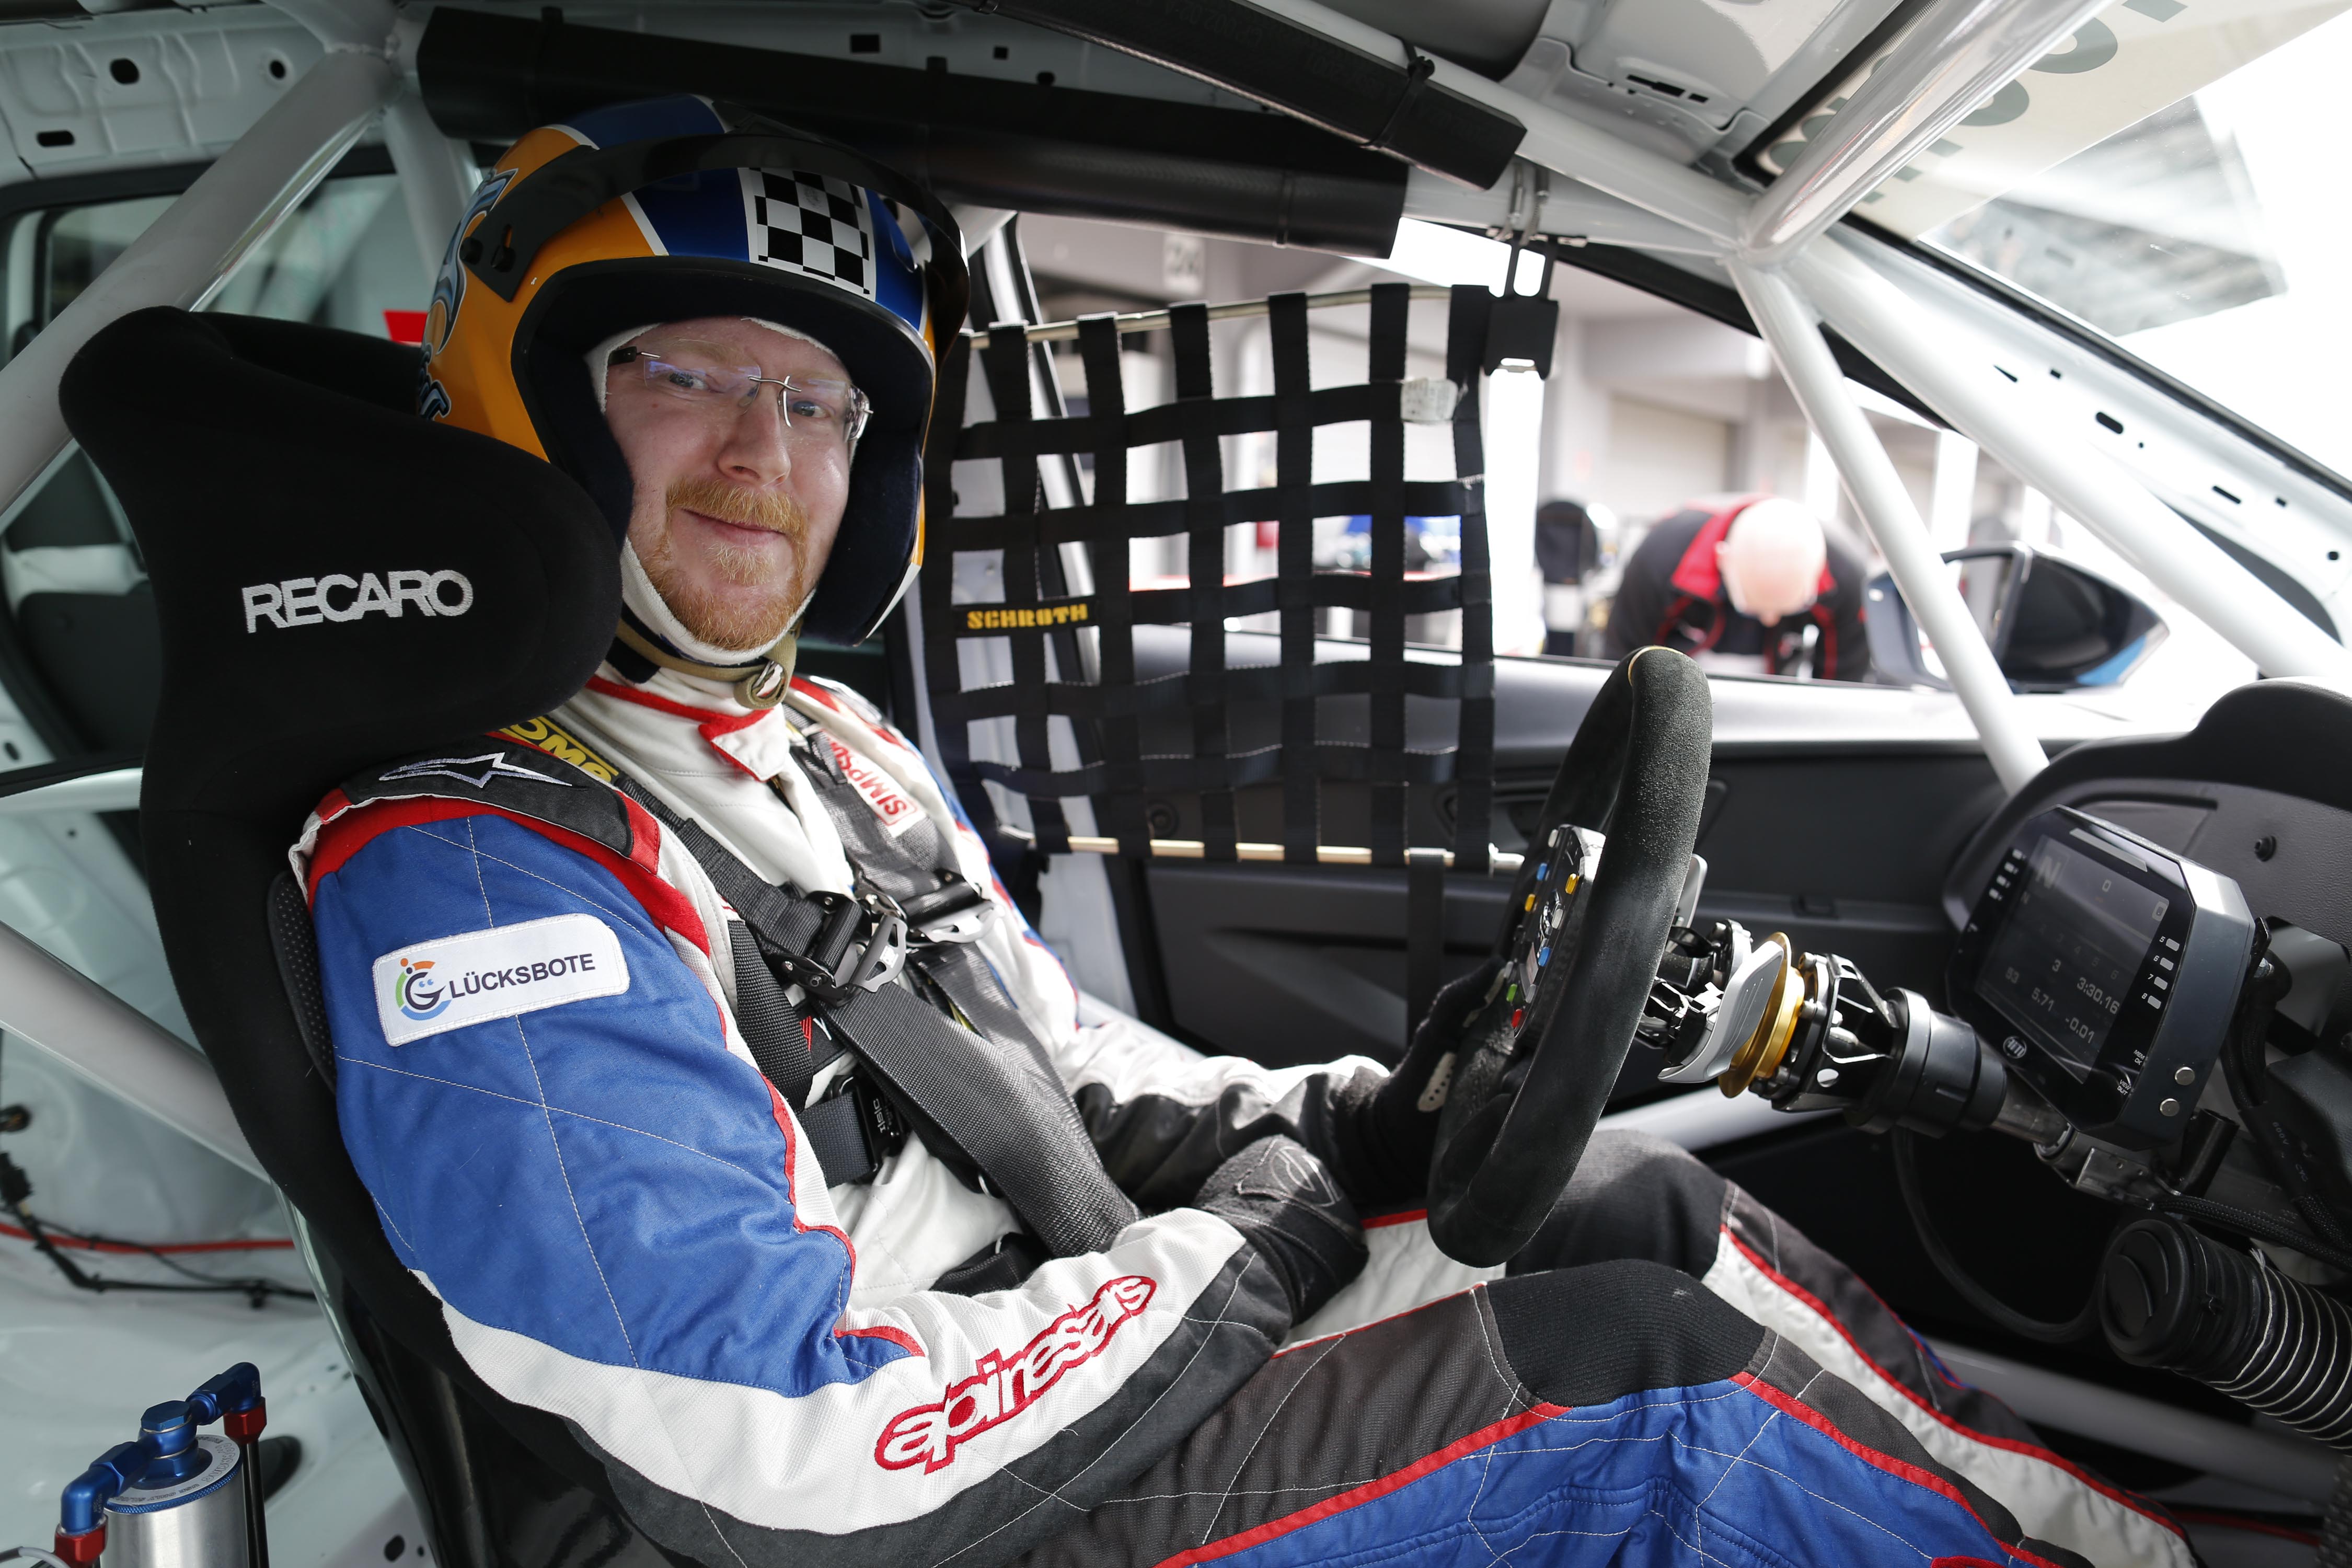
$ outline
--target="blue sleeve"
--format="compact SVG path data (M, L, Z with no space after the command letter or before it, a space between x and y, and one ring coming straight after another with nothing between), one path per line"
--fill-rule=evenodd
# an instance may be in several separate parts
M1034 1542L1062 1518L1039 1504L1081 1477L1130 1473L1171 1446L1262 1363L1289 1321L1279 1283L1224 1220L1183 1208L1135 1222L1105 1252L1047 1260L1017 1287L974 1297L909 1288L853 1301L856 1258L814 1160L798 1159L799 1128L732 1034L690 906L668 883L496 814L389 824L319 877L313 902L343 1140L396 1254L444 1303L443 1320L459 1356L500 1396L563 1418L636 1525L683 1559L739 1561L744 1526L765 1531L767 1560L888 1563L935 1559L959 1543ZM901 1227L931 1224L922 1205L869 1205L864 1237L887 1257Z
M832 1332L848 1300L852 1256L841 1234L805 1226L793 1191L791 1139L758 1069L727 1049L718 1003L614 871L511 819L485 815L391 827L320 880L313 900L323 984L337 1053L339 1112L346 1145L400 1258L457 1312L583 1361L765 1388L788 1397L864 1374L907 1352L889 1339ZM529 965L551 966L531 938L547 924L557 925L552 967L578 970L571 952L616 948L622 991L564 999L566 973L532 982ZM747 1297L762 1302L763 1333L749 1336L709 1332ZM521 1009L459 1024L470 1006ZM394 1046L391 1035L429 1029Z

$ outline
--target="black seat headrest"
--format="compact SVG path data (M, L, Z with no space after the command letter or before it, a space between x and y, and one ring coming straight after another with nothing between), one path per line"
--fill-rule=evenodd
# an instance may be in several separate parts
M59 395L68 426L116 489L140 543L156 595L165 669L142 807L222 813L294 826L324 791L366 763L536 716L578 689L607 649L620 605L617 554L610 525L583 489L543 460L503 443L414 414L418 351L352 333L264 319L192 314L164 307L131 314L100 332L69 364Z

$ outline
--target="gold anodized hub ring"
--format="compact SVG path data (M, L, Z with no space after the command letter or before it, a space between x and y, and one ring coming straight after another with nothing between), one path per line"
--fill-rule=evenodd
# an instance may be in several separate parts
M1804 977L1788 935L1775 932L1764 940L1780 948L1784 960L1757 1030L1742 1044L1717 1082L1726 1098L1737 1098L1759 1078L1767 1077L1778 1068L1790 1041L1805 993Z

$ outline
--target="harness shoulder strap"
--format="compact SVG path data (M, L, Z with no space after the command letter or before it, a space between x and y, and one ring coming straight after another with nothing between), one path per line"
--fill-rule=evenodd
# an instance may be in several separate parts
M737 1021L761 1068L800 1116L812 1142L848 1149L846 1129L861 1131L884 1111L869 1100L852 1110L801 1106L819 1061L793 1047L806 1042L802 1021L817 1016L895 1089L925 1140L953 1163L971 1163L1055 1257L1102 1250L1139 1212L1113 1182L1044 1049L974 952L952 943L918 959L918 968L946 994L971 1028L961 1026L904 984L847 986L838 998L795 1008L772 971L778 963L836 973L840 953L812 951L842 936L845 900L818 899L767 882L705 830L601 758L610 789L596 792L656 822L692 855L736 913ZM819 1147L817 1153L830 1180L847 1180Z

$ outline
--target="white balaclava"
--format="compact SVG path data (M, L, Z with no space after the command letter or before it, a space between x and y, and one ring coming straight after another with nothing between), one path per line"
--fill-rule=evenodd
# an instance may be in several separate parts
M625 539L622 552L624 604L650 629L691 661L730 668L742 664L766 648L723 648L698 637L682 625L655 587L630 542ZM591 350L585 361L600 413L606 408L609 357L617 349L665 323L648 323L610 336ZM748 316L740 319L832 353L828 346L811 335L766 319ZM795 609L793 625L806 609L805 602Z

